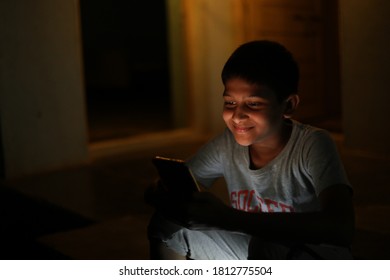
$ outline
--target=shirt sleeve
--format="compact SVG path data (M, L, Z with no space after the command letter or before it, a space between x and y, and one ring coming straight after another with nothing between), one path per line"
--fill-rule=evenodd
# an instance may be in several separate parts
M221 134L206 144L193 156L187 160L187 164L192 172L196 180L205 187L211 187L215 180L223 176L223 167L222 152L226 146L224 143L224 134Z
M312 133L309 139L304 151L306 165L306 169L313 182L314 188L317 196L325 189L334 185L346 185L351 186L337 150L337 148L329 133L324 130L318 130Z

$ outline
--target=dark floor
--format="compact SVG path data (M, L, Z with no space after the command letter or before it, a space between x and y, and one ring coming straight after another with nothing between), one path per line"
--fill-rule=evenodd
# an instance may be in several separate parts
M148 259L146 234L146 225L152 209L143 202L143 191L156 174L150 160L155 154L181 158L185 158L194 152L206 139L185 134L160 135L159 141L151 140L150 136L136 140L98 144L91 147L91 161L89 165L16 179L2 183L0 190L0 208L2 220L0 229L0 258L5 259ZM357 232L352 250L357 259L390 259L390 226L389 222L390 204L390 160L368 158L362 156L347 154L342 150L342 156L351 181L355 189L355 200L357 224ZM219 185L215 192L222 195L222 189Z

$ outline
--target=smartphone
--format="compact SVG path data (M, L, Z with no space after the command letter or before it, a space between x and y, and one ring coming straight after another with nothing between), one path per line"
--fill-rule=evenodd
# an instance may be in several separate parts
M191 171L188 167L183 160L156 156L152 161L158 172L163 185L166 189L168 191L186 195L196 192L200 191L199 185L197 183Z

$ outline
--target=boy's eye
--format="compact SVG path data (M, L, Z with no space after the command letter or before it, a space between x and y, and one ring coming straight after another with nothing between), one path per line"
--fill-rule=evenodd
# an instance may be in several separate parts
M263 108L265 104L261 102L248 102L247 105L249 108L254 109L258 109Z
M232 101L224 101L224 106L227 108L233 108L236 104L236 102Z
M260 106L260 103L258 102L249 102L247 105L250 107L256 107Z

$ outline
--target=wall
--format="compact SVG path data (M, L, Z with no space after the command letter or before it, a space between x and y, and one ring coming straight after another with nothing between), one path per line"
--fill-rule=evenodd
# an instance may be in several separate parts
M384 0L359 1L353 0L340 0L340 30L341 52L341 71L345 143L345 147L351 151L377 157L390 157L390 131L389 112L390 96L389 92L390 58L390 21L389 17L390 9L390 1Z
M198 131L204 132L215 133L222 130L224 126L222 119L222 101L223 87L220 76L224 64L234 49L236 48L234 34L234 24L232 7L234 0L184 0L184 7L186 30L186 52L188 69L187 74L188 91L190 96L190 107L192 111L193 125Z
M1 137L2 176L8 178L79 163L86 160L88 156L87 147L86 121L81 60L81 49L78 0L67 1L57 0L7 0L0 2L0 118Z
M173 125L176 128L182 128L188 126L190 117L188 111L188 100L186 92L186 74L184 62L185 58L184 43L184 38L186 33L183 14L184 14L183 1L181 0L166 0L167 22L169 54L170 88Z

